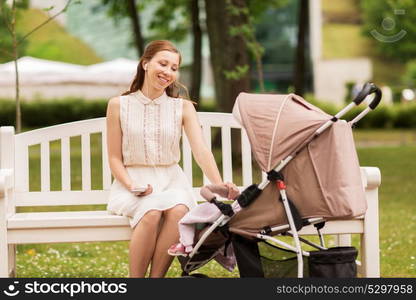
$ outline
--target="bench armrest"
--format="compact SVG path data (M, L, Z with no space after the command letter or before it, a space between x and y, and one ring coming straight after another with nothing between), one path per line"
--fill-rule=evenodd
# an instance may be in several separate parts
M360 167L361 171L363 183L364 188L367 190L376 189L380 186L381 182L381 176L380 169L376 167Z

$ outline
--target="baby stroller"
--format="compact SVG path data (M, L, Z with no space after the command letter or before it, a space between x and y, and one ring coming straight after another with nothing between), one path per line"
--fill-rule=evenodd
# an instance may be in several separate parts
M246 188L233 204L225 204L211 196L206 199L217 205L222 214L216 221L196 233L194 248L188 256L179 258L185 277L220 254L226 255L231 246L235 255L241 277L355 277L357 250L353 247L342 247L326 248L320 230L328 220L353 218L364 214L367 208L360 172L359 165L351 129L356 123L379 104L382 95L380 89L372 83L366 83L352 102L334 116L329 115L295 94L281 95L241 93L236 100L233 110L233 114L246 130L255 160L267 177L259 184L254 184ZM273 249L292 252L296 256L288 260L296 262L295 273L291 273L260 255L258 245L261 241ZM349 122L341 119L352 108L359 105L370 93L375 95L366 109ZM299 236L298 232L302 227L314 224L320 239L320 246ZM306 251L302 249L301 241L317 249L316 251ZM294 246L277 237L291 236ZM235 206L242 207L241 211L234 214ZM286 263L287 259L278 261Z

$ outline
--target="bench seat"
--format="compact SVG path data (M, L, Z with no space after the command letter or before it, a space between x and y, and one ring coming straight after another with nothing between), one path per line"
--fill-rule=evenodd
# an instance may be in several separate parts
M17 213L10 217L7 224L8 229L26 229L33 228L78 227L91 227L114 226L129 226L129 222L127 217L109 214L107 211L65 211L63 212L44 212L22 213Z
M8 230L19 229L42 228L53 228L60 227L64 228L85 227L126 226L130 226L127 217L110 214L106 211L101 210L99 211L75 211L53 212L43 212L17 213L10 217L7 224ZM322 231L324 234L335 234L333 227L343 224L352 232L349 233L358 233L362 232L362 222L363 216L350 220L346 220L328 221ZM305 226L300 233L303 234L317 234L313 226Z

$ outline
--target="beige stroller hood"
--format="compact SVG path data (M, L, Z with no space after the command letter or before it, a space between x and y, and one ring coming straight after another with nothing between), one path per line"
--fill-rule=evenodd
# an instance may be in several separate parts
M328 219L350 218L364 214L367 208L357 155L350 126L345 120L339 120L309 143L296 156L281 172L284 176L287 187L287 195L296 206L302 218L321 217ZM264 172L270 171L276 167L280 161L293 154L296 149L310 137L314 135L317 129L332 117L295 94L283 95L253 94L241 93L238 97L234 106L233 113L245 129L247 133L255 159ZM254 202L236 215L230 221L230 227L250 231L257 231L265 226L288 224L284 209L279 200L279 193L274 183L270 184Z

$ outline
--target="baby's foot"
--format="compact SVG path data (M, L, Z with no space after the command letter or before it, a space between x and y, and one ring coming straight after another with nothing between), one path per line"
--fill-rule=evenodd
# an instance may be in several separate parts
M174 256L184 256L184 257L188 256L189 252L186 252L185 246L183 244L179 243L177 244L175 244L170 247L167 252L168 252L169 255Z

